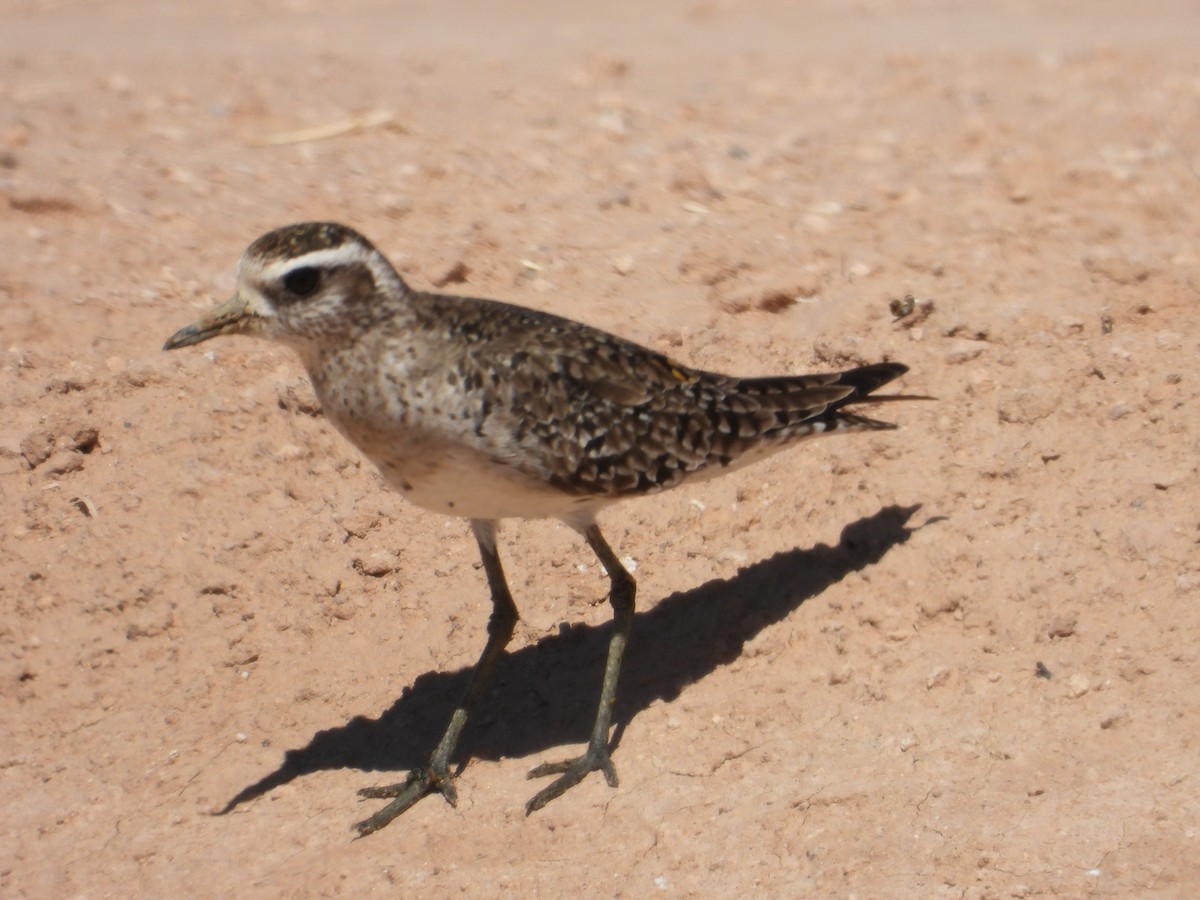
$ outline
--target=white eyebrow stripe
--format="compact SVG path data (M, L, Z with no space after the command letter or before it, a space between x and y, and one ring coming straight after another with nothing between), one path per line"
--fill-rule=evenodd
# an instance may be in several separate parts
M326 268L339 266L354 262L367 262L370 252L360 245L353 243L348 243L335 247L312 251L305 254L276 261L262 269L262 274L269 279L277 279L287 272L303 267Z

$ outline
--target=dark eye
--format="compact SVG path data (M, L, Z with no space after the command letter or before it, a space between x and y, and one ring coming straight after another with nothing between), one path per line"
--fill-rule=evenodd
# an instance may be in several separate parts
M314 267L302 267L293 270L284 277L284 286L291 293L300 297L305 297L315 292L320 280L320 272Z

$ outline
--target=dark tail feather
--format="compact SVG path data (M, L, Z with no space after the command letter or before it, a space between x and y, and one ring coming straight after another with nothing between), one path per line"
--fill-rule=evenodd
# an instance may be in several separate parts
M849 370L841 373L831 382L831 386L845 386L853 389L847 396L831 404L826 413L833 412L846 405L861 402L868 402L886 399L881 397L869 397L874 391L909 371L908 366L898 363L878 363Z
M871 393L907 372L909 367L899 363L884 362L861 367L838 373L824 373L807 375L744 379L740 381L738 393L761 420L755 426L756 431L798 436L839 431L893 428L897 426L855 414L843 408L856 404L908 398L896 396L876 396Z
M846 396L830 404L827 409L814 420L814 424L819 423L828 431L847 430L880 430L898 428L895 424L874 419L841 409L851 404L887 402L910 399L933 399L923 396L907 395L891 395L875 396L873 392L907 372L908 366L898 363L878 363L842 372L831 382L831 386L841 386L853 389Z

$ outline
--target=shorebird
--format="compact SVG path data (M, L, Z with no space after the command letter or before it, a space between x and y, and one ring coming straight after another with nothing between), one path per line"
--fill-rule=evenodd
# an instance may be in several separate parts
M633 619L636 583L605 539L595 517L608 505L730 472L809 436L897 427L849 411L850 405L888 399L871 394L908 370L901 363L883 362L835 373L744 378L693 369L663 354L577 321L497 301L435 294L411 289L382 254L356 230L334 223L302 223L274 230L253 242L240 258L236 292L228 301L168 338L164 350L190 346L220 335L245 334L276 340L299 354L327 419L379 469L387 483L425 510L469 519L481 556L493 604L486 643L463 696L428 763L399 784L361 789L360 796L391 801L356 827L364 835L381 828L429 793L438 791L454 806L457 796L449 761L493 667L512 637L518 614L497 552L496 523L505 518L556 517L582 535L607 572L614 621L594 725L585 752L575 759L538 765L528 777L559 776L527 802L527 815L598 770L615 789L619 781L609 751L609 729L622 658Z

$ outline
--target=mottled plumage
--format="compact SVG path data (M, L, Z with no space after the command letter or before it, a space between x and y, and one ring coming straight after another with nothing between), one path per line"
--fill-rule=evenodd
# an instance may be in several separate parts
M881 363L838 373L743 379L693 369L652 350L572 320L504 303L412 291L371 243L349 228L331 223L311 223L281 228L254 241L239 263L238 293L203 319L171 336L166 349L194 344L222 333L248 333L279 340L299 352L327 418L377 466L391 485L428 510L472 519L495 604L488 640L468 693L428 766L393 788L370 789L368 795L395 798L386 808L359 826L364 833L382 826L432 789L455 799L447 761L492 665L510 637L517 616L496 554L494 523L501 518L555 516L584 535L609 572L616 623L595 727L585 755L535 772L562 776L529 802L531 812L598 768L616 785L607 745L608 726L624 642L632 619L634 584L600 534L594 515L610 503L718 475L808 436L831 432L895 427L845 410L848 405L875 400L871 392L907 371L900 363Z

